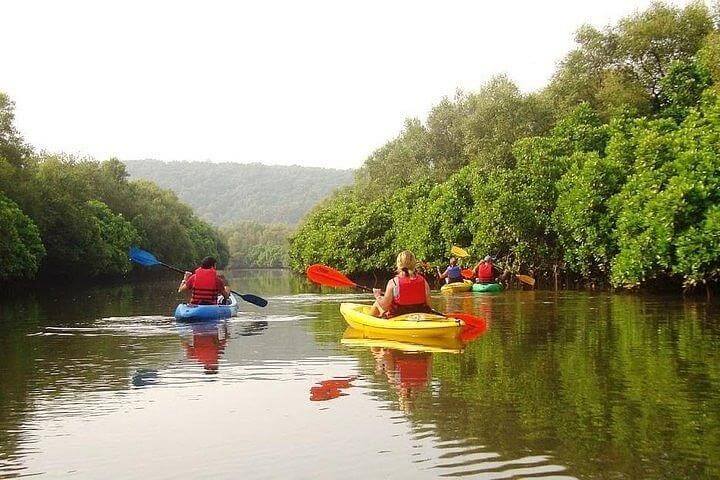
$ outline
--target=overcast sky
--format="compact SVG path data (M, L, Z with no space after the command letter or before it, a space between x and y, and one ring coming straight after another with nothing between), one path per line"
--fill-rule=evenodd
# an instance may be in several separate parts
M2 1L0 86L16 103L17 126L35 148L106 158L235 161L347 168L359 166L365 157L399 132L406 116L425 116L430 107L459 88L472 92L494 74L505 72L527 92L545 85L557 63L572 46L573 33L583 22L603 26L650 4L650 0L480 1L254 1L57 1Z

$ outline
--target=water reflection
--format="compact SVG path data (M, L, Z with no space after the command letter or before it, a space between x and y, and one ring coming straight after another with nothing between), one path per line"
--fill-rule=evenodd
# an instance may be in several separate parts
M379 347L372 347L371 351L375 361L375 374L385 374L389 383L397 393L400 408L407 413L411 412L414 398L427 387L431 372L432 360L432 354L428 352L411 352Z
M717 304L672 298L562 292L510 291L495 295L466 294L435 299L435 307L444 311L465 311L485 318L490 326L471 342L420 344L410 339L368 338L349 331L338 313L339 301L369 301L371 297L343 291L327 293L284 273L263 273L259 279L236 273L234 285L270 299L268 309L245 308L238 317L206 329L177 325L167 316L181 298L157 293L173 290L176 281L70 291L59 289L0 302L3 330L0 341L0 477L38 474L50 477L115 478L180 477L199 468L209 478L247 477L326 478L361 476L368 478L428 478L466 476L473 478L720 478L720 311ZM204 449L190 448L190 438L208 439ZM368 459L357 472L347 469L358 458ZM332 401L308 402L313 397Z
M215 322L208 322L194 323L190 324L192 335L190 339L184 340L182 343L188 359L191 359L202 365L205 374L214 374L218 373L219 365L219 360L226 347L228 334L227 321L217 321Z

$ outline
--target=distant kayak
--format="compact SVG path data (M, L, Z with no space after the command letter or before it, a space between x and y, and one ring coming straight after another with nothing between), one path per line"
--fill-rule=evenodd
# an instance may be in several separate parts
M472 281L467 279L462 282L456 282L443 285L440 290L443 294L444 293L465 292L470 291L473 285Z
M177 321L190 322L198 322L215 320L229 318L236 315L238 308L238 302L236 297L230 294L230 303L226 305L196 305L184 303L179 304L175 311L174 316Z
M503 288L501 284L495 283L483 284L477 283L472 285L472 292L500 292Z
M342 303L340 307L341 313L349 326L365 334L377 333L386 335L391 334L408 338L415 337L456 337L464 325L462 320L447 317L440 315L424 313L413 313L399 316L388 319L370 316L370 305L350 303Z

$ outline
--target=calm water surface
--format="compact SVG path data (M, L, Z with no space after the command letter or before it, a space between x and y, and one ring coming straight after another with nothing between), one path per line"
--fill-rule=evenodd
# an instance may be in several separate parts
M370 296L320 289L284 272L237 272L231 280L236 289L263 295L271 302L267 309L246 306L239 317L217 324L191 327L174 323L170 315L179 298L173 293L177 279L132 285L51 291L20 300L2 300L0 311L0 477L41 476L52 478L334 478L629 479L720 478L720 310L716 304L678 298L538 291L436 296L436 308L477 313L489 321L488 331L470 343L437 343L420 347L396 342L353 338L337 310L340 301L369 301Z

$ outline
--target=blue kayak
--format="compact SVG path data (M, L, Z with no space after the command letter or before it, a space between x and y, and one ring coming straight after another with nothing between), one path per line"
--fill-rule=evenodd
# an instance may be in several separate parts
M238 308L238 301L236 297L231 294L229 300L229 304L223 305L198 305L183 303L179 304L175 311L174 316L177 321L188 322L198 322L215 320L228 318L236 315Z

